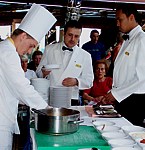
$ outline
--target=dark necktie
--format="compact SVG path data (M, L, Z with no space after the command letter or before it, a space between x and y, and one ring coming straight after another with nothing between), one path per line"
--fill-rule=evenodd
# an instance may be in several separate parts
M63 46L62 49L64 52L66 50L73 51L73 49Z
M125 34L121 37L125 40L127 40L128 39L129 41L129 35L127 34Z

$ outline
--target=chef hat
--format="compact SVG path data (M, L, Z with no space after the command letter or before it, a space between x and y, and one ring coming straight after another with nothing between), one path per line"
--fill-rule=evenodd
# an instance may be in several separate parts
M47 10L43 7L37 4L33 4L32 6L26 15L23 19L21 23L18 28L24 31L31 36L38 42L42 41L41 40L54 24L56 22L56 18Z

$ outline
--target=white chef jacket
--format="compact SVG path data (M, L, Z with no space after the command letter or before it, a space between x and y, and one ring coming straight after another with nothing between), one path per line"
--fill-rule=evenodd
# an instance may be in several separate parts
M62 86L62 81L66 78L68 77L77 78L77 79L79 83L77 88L80 89L86 89L90 88L93 84L94 76L93 74L92 63L91 55L89 53L82 49L77 46L74 46L73 49L72 56L71 56L68 64L67 67L65 66L63 58L65 57L63 55L62 46L66 45L62 42L60 43L53 44L46 46L43 56L39 65L36 71L36 73L38 77L42 77L41 67L42 69L43 65L52 64L57 64L61 66L59 67L61 68L52 70L50 74L50 85L53 86Z
M0 49L1 53L0 58L0 130L5 130L18 134L19 130L17 122L17 117L18 105L19 101L21 101L32 108L41 109L46 108L48 104L44 101L37 91L35 91L33 86L31 86L29 80L25 78L25 74L21 66L20 58L17 52L15 46L9 41L11 40L6 39L5 41L1 42L0 43Z
M120 102L132 94L141 94L145 93L145 34L142 30L142 29L139 25L129 32L129 40L124 41L122 46L115 61L115 63L113 75L113 87L111 91L113 95L116 99L119 103Z

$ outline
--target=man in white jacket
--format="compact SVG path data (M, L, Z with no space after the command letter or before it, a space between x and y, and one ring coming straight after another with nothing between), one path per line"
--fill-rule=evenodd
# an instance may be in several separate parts
M29 80L25 78L24 72L21 66L21 63L19 55L22 55L27 53L31 53L32 49L35 48L38 43L42 38L46 34L50 28L55 22L56 20L53 15L49 12L43 7L39 5L34 4L29 11L25 17L22 21L19 27L13 32L12 36L8 38L4 41L0 42L0 49L1 53L0 58L0 110L0 150L12 150L12 143L13 133L19 134L19 129L17 121L18 104L20 100L21 101L32 108L39 109L43 109L48 107L48 105L38 93L39 92L35 91L33 86L31 86ZM38 22L37 16L42 24L41 25ZM35 24L39 24L41 26L34 26ZM31 19L28 17L32 17Z
M45 76L49 74L50 75L50 82L51 86L60 86L73 87L74 89L73 95L72 99L74 99L78 100L79 97L78 92L79 89L87 89L91 87L93 82L93 77L94 79L93 73L91 56L89 53L82 49L77 46L82 30L82 26L79 21L73 20L69 20L64 27L64 41L59 43L48 45L45 50L43 56L39 65L36 71L36 73L38 77L45 77ZM59 67L61 68L52 70L50 74L49 73L49 71L45 72L41 70L44 65L49 65L51 64L55 64L61 66Z
M128 4L124 4L126 5L122 5L118 6L116 13L117 25L122 32L129 35L125 35L124 37L126 37L119 52L115 61L115 63L113 75L113 87L110 93L107 94L105 99L104 100L104 104L108 101L112 102L113 101L117 100L116 108L119 113L126 118L135 125L137 125L144 126L143 121L145 118L145 113L144 109L145 105L145 55L145 34L142 30L141 26L138 23L138 13L134 5Z

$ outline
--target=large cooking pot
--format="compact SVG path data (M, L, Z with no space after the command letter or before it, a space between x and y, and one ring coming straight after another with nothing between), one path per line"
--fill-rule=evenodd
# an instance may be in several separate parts
M80 120L80 112L76 110L64 108L50 108L48 109L40 109L42 110L31 109L34 111L35 123L35 130L42 133L49 134L56 134L54 135L66 134L76 132L79 128L79 123L83 122L83 120Z

